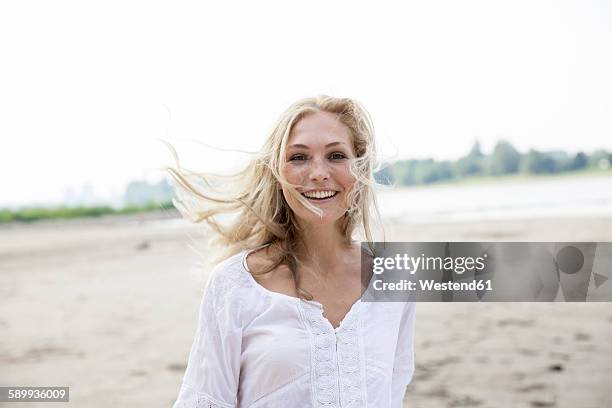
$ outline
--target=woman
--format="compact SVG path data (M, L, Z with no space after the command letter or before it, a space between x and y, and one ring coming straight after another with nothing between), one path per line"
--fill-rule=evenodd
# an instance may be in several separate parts
M362 302L361 249L352 237L360 226L367 240L372 241L370 230L370 212L376 208L373 192L372 164L375 153L372 125L365 110L354 100L322 96L298 101L284 113L260 153L243 172L220 182L195 185L202 175L171 169L171 174L180 187L176 205L183 214L198 222L205 222L217 232L221 243L228 248L225 259L213 269L200 306L199 324L175 408L216 407L401 407L406 387L413 374L414 303ZM237 216L223 226L215 217L227 211L239 212ZM224 186L230 198L220 198ZM216 184L216 192L206 191Z

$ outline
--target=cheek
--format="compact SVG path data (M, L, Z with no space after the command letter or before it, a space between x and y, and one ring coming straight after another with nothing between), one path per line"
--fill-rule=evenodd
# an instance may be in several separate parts
M338 178L341 184L347 189L348 189L354 184L356 180L352 175L349 168L348 164L340 170L338 173Z
M301 181L302 177L303 170L294 166L287 166L284 170L283 174L287 180L293 184L297 184Z

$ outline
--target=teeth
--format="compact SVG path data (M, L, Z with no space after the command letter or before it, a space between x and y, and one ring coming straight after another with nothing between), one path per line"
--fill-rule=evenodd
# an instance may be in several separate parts
M309 198L314 198L319 199L328 198L334 196L336 193L336 191L317 191L315 192L307 192L303 193L303 195Z

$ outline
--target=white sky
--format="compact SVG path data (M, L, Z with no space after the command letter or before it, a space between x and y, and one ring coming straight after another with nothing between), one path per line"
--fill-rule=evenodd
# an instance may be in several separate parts
M487 151L499 137L508 139L522 151L528 148L578 150L612 147L612 2L603 1L442 1L396 2L392 5L369 1L249 2L115 1L91 2L81 1L7 1L0 3L0 206L60 199L65 189L90 183L102 194L119 193L130 179L160 177L154 169L171 163L170 155L155 138L164 137L175 143L186 167L204 170L222 170L236 159L230 154L222 154L185 141L196 139L221 148L257 150L280 113L296 99L321 93L358 98L372 114L384 157L455 158L465 153L477 137Z

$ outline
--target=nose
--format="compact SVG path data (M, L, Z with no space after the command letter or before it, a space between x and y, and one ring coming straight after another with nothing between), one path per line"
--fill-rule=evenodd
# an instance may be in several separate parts
M329 168L327 164L324 160L318 159L312 159L311 163L309 176L312 181L319 182L328 180L330 175Z

